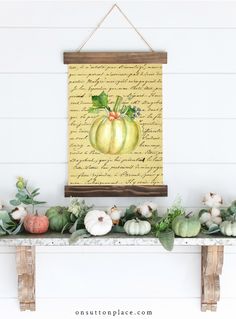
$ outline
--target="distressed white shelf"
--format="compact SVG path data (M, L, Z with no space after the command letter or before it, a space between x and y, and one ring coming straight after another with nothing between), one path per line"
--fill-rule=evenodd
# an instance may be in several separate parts
M36 235L24 234L16 236L12 236L0 237L0 246L16 246L16 256L18 279L18 293L21 310L35 310L35 246L70 246L69 234L49 233L42 235ZM217 303L220 297L220 285L219 276L222 271L224 251L224 246L229 246L236 245L236 238L217 236L210 236L202 234L195 238L175 238L175 245L186 246L201 246L202 251L201 256L202 260L201 267L201 311L216 311ZM125 234L114 233L106 236L97 237L81 238L75 243L72 244L75 246L160 246L159 239L152 236L129 236Z
M77 242L72 244L74 246L160 246L159 239L152 236L128 236L122 233L116 233L105 236L93 237L85 238L80 238ZM69 240L70 234L51 233L47 233L49 234L37 235L26 234L13 236L0 237L0 246L66 246L70 245ZM175 245L184 246L229 246L236 245L236 238L231 237L215 236L211 236L202 234L197 237L193 238L175 238Z

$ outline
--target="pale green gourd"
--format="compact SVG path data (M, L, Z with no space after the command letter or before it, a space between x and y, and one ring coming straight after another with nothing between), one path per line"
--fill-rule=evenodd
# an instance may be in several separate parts
M225 221L220 224L220 230L223 235L227 236L231 236L236 237L236 221Z
M194 216L190 217L189 215L185 216L178 216L173 220L172 224L172 228L176 235L182 237L194 237L198 235L200 231L201 227L201 224L198 218Z
M125 223L124 228L125 232L129 235L144 235L148 234L151 230L151 226L149 222L147 221L136 219L131 219L133 220L129 220Z

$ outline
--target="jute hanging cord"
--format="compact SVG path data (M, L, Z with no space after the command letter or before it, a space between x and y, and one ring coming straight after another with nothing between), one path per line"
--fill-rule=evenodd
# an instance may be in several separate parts
M115 8L118 9L118 10L129 24L132 28L138 35L147 46L150 50L152 52L154 52L154 50L151 46L138 30L130 20L127 16L116 3L111 8L92 31L88 37L82 44L79 48L78 51L79 53L82 49L93 36L97 30L101 27L102 24Z

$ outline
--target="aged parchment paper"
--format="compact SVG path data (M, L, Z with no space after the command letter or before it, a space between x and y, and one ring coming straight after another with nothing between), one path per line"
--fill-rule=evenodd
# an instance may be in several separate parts
M102 185L106 184L117 185L158 185L163 184L162 159L162 64L70 64L68 67L68 84L69 114L68 141L69 145L68 164L68 180L69 185ZM117 95L122 96L125 104L133 105L141 108L141 115L136 121L140 124L141 130L141 140L139 145L131 154L115 155L103 154L97 151L91 146L88 138L90 127L98 115L89 113L88 110L92 103L91 98L92 95L98 95L103 91L109 95L109 103L114 104Z

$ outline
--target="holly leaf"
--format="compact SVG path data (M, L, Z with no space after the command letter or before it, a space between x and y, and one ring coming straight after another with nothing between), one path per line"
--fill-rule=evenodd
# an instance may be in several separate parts
M92 102L93 106L97 108L98 107L107 107L108 105L108 95L103 91L100 95L96 96L92 96Z

